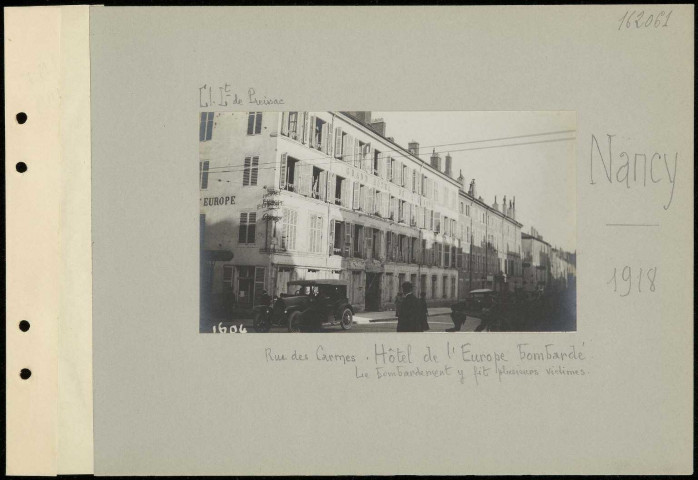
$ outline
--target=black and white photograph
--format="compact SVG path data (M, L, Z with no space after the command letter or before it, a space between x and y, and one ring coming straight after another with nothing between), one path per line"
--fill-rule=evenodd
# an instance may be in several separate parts
M200 333L333 332L457 332L576 331L575 112L299 112L210 112L199 113L200 238Z

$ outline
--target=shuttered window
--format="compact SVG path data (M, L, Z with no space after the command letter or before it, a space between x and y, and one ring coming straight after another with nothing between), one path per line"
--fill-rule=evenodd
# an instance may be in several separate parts
M209 168L209 161L203 161L205 162L200 162L200 188L203 190L207 189L208 184Z
M282 235L282 248L289 250L295 250L296 246L297 211L283 207L282 214L282 223L281 227Z
M324 225L323 217L315 214L310 214L310 246L309 251L313 253L319 253L323 252L323 247L322 243L323 235L323 223Z
M200 141L206 141L211 140L212 136L213 118L215 112L202 112L200 118Z
M262 112L249 112L248 116L247 135L256 135L261 133L262 117Z
M238 243L243 244L255 244L256 226L256 212L251 212L249 213L240 213L240 219L239 234Z
M254 304L259 304L263 292L265 287L265 267L255 267L254 286Z
M257 186L258 174L259 156L249 156L244 158L243 181L243 186Z

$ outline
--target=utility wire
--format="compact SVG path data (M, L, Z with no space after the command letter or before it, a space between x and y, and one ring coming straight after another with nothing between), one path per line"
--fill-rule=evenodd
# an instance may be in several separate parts
M520 146L567 141L576 139L576 137L568 137L570 138L553 139L529 142L500 145L479 147L450 150L450 152L456 152L480 150L485 149L510 147L515 146ZM244 171L247 168L254 168L252 167L244 167L244 165L234 165L236 166L220 167L218 168L229 168L226 170L212 170L210 167L208 171L209 175L228 173L236 173ZM258 164L258 170L261 170L277 168L279 162L273 161L275 162L265 162ZM328 161L313 163L313 166L326 165L343 161L334 158ZM324 156L325 157L317 157L317 159L325 159L328 157ZM353 165L353 162L346 161L345 163ZM303 161L309 160L311 159L303 159ZM261 166L263 165L271 165L269 166Z
M460 142L445 144L441 144L425 146L420 146L420 149L437 148L460 145L480 143L490 142L515 139L552 135L575 132L575 130L564 130L560 131L556 131L522 135L496 138L492 139L475 140ZM213 169L220 169L239 165L235 164L223 165L209 168ZM391 150L381 151L381 153L402 153L402 150L393 149ZM311 158L305 160L322 160L326 159L326 155L321 157ZM416 155L419 157L434 154L426 152ZM263 162L259 165L275 163L277 162ZM356 155L344 155L343 157L351 158ZM445 153L452 151L464 151L462 150L451 150ZM438 153L444 153L444 151L439 151Z

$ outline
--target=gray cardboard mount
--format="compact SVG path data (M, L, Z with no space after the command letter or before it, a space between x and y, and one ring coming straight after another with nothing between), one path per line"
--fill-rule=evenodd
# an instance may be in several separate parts
M627 28L621 19L631 6L447 7L381 7L91 8L94 421L95 474L555 474L688 473L692 472L693 118L693 6L644 6L645 14L673 11L667 27ZM376 344L410 344L417 350L444 337L377 335L202 335L198 333L198 253L197 118L200 86L227 84L242 91L252 87L262 95L284 99L287 110L564 110L577 112L578 332L567 334L507 334L464 337L481 351L510 350L518 343L573 345L586 350L588 375L573 380L551 377L476 386L434 381L356 381L351 367L315 363L271 365L264 360L265 347L314 352L319 344L334 352L370 357ZM673 204L665 211L667 190L590 181L591 138L614 135L620 152L679 154ZM607 283L615 268L657 268L656 291L620 297ZM659 223L660 228L620 229L606 226L614 222Z

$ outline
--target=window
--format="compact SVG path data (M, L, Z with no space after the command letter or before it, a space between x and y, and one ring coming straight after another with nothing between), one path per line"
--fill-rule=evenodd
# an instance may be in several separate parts
M286 208L283 208L282 212L282 248L289 250L295 250L296 244L297 211Z
M256 212L251 212L249 213L241 213L240 216L239 236L238 243L241 244L255 244L256 222Z
M444 267L450 267L450 260L451 262L450 253L450 246L446 245L444 245Z
M249 156L244 158L243 182L243 186L257 186L259 157L255 156L251 157Z
M200 162L200 188L203 190L207 189L208 184L209 166L209 161L203 161L205 162Z
M289 112L288 123L288 131L293 133L296 134L298 130L298 112Z
M206 141L211 140L212 136L213 118L214 112L202 112L200 118L200 141Z
M435 275L433 275L432 278L432 290L432 298L437 298L437 281L438 277Z
M377 150L374 151L373 166L373 174L375 175L379 175L379 164L380 164L379 160L381 156L380 152Z
M447 276L443 276L442 281L442 288L443 292L442 293L443 298L448 298L448 278Z
M353 256L359 258L363 257L364 231L364 227L360 225L355 224L354 227L353 243L354 247Z
M372 229L373 233L372 232L373 237L372 246L373 251L372 252L372 258L377 259L381 258L381 247L382 231L377 229Z
M320 253L324 251L323 248L322 237L323 239L323 217L311 213L310 218L310 252L315 253Z
M248 117L247 135L256 135L261 133L262 116L262 112L249 112Z
M234 267L231 265L224 265L223 268L223 286L228 288L231 289L233 288L233 273Z

